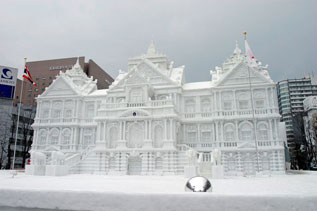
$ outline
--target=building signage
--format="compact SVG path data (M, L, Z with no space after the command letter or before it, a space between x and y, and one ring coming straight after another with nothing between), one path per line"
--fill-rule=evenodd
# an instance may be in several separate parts
M3 66L0 66L0 98L6 98L13 99L16 85L18 69L16 68L7 67Z
M64 65L62 66L50 66L49 68L50 72L52 70L67 70L72 68L74 66L72 65Z

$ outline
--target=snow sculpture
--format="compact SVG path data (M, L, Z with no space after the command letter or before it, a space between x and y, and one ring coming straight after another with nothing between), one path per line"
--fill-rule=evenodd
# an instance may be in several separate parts
M212 151L213 165L217 166L220 165L221 165L221 151L219 149L215 149Z
M53 151L52 154L52 164L55 165L64 165L65 159L65 154L63 152L57 151Z
M214 69L211 80L201 82L185 83L184 66L174 67L165 55L158 52L152 42L146 54L129 59L127 72L121 71L113 83L106 89L97 89L96 80L87 77L78 60L71 70L59 74L50 86L37 99L37 114L33 126L35 134L32 149L46 153L57 150L68 154L64 165L69 166L71 173L139 174L143 175L164 174L162 175L183 174L187 177L197 176L198 165L202 170L198 173L208 176L216 175L216 169L221 169L222 165L226 165L226 175L238 175L255 162L242 159L248 153L253 157L257 157L255 153L255 146L252 140L253 133L262 134L261 128L256 126L254 122L267 125L263 140L257 140L260 151L264 150L275 156L268 157L270 162L275 164L267 167L272 171L279 172L284 172L284 143L278 134L280 116L277 107L275 84L270 78L265 68L258 64L250 67L246 56L237 45L232 55L220 66ZM62 159L53 161L50 165L61 167ZM200 155L199 164L197 160L197 151L204 152ZM256 110L251 109L251 99L256 106ZM249 93L250 88L255 91L253 98ZM240 98L240 93L245 93L246 98ZM248 128L240 127L248 122ZM139 155L132 158L133 151ZM229 153L234 153L235 157L230 157ZM264 161L258 160L260 167ZM253 170L248 174L255 174Z
M188 165L184 167L184 175L186 178L190 178L196 176L197 176L198 172L197 154L197 152L191 149L186 151L186 156L188 159Z
M222 164L221 166L221 150L220 150L216 148L212 152L213 163L212 164L212 178L215 179L222 179L224 176L224 168Z
M36 165L45 165L46 163L46 155L43 153L38 151L34 151L32 152L31 153L31 164Z
M68 168L65 164L65 155L63 152L59 151L53 151L51 156L52 160L51 165L47 165L46 168L45 174L48 176L63 176L68 174Z
M194 166L197 165L197 155L196 151L192 150L188 150L187 149L186 154L188 158L189 164L190 166Z
M38 151L32 151L31 154L31 165L26 165L26 169L25 170L26 174L31 175L45 175L46 157L47 156L43 153Z

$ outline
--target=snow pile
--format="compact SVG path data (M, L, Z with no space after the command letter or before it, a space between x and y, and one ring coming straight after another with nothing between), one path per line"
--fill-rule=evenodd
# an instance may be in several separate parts
M72 175L61 177L28 176L23 174L19 174L14 178L8 175L0 175L0 206L56 209L81 210L127 210L131 211L136 210L149 210L153 211L160 210L179 210L183 211L190 210L285 210L314 210L317 206L317 172L308 172L304 174L292 174L268 177L232 178L212 180L213 193L189 193L184 191L184 187L187 180L179 176L166 176L162 177L156 176L151 177L147 176L118 176L96 175Z

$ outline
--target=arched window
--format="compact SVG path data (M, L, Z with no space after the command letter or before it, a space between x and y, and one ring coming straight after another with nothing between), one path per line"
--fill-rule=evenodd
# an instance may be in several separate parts
M50 140L49 144L52 145L58 145L59 139L59 130L55 128L55 129L52 130L50 134Z
M268 140L268 128L266 124L262 123L263 124L259 124L258 127L258 139L261 140Z
M154 130L154 146L155 148L159 148L162 147L163 143L163 128L161 126L157 125Z
M109 131L109 146L110 148L114 148L118 145L117 144L119 133L117 127L111 127Z
M255 108L259 109L264 108L265 104L265 90L257 90L254 94L254 104Z
M226 125L225 125L224 129L225 141L231 142L234 141L235 129L234 125L232 124L228 124Z
M54 102L52 108L52 118L56 118L57 119L61 118L62 104L62 103L58 101L59 102Z
M222 106L223 110L232 110L233 108L232 101L233 103L233 98L231 93L224 93L222 96L222 103L223 101Z
M50 103L48 102L44 102L42 105L41 109L41 113L40 117L44 119L49 118L50 110Z
M243 141L248 141L252 140L253 136L252 138L252 127L251 125L247 123L243 123L240 128L240 140Z
M140 88L135 88L131 90L130 93L130 102L135 103L142 103L144 99L143 98L143 90Z
M84 128L83 137L83 145L86 146L92 145L94 144L93 137L93 132L91 128L86 128L85 130Z
M72 101L69 101L69 100L65 102L64 109L64 118L71 118L73 113L73 105Z
M63 146L67 146L70 145L71 139L71 131L69 129L65 129L64 131L63 129L62 135L62 139L61 141Z
M141 148L143 146L144 138L144 129L143 124L139 123L134 123L129 126L129 147Z
M186 100L185 105L185 112L188 113L195 113L195 109L196 105L194 100Z
M187 126L187 138L188 142L192 143L197 141L197 127L194 125L190 125L192 126Z
M210 144L213 139L212 134L212 129L210 125L203 125L205 124L201 125L201 142L207 143L209 142Z
M238 104L238 109L242 110L247 109L251 108L250 107L250 93L248 92L244 92L238 95L238 99L237 99L238 101L237 106Z
M206 112L211 112L211 104L209 99L203 99L201 102L201 112L208 113Z
M47 131L45 130L41 130L39 134L38 145L43 145L41 146L46 145L47 135Z

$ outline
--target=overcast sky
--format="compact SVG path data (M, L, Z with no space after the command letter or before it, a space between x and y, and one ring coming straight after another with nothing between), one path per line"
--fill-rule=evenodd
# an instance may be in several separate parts
M222 64L232 53L237 39L241 47L244 51L243 34L244 29L248 32L248 42L256 58L264 64L269 64L269 72L274 81L306 75L314 71L317 76L317 0L309 0L216 0L195 0L191 1L181 0L127 0L101 1L85 0L81 1L59 0L32 0L24 1L0 0L0 65L16 67L23 69L24 57L27 56L30 61L79 56L85 56L87 60L92 59L111 75L116 78L119 69L126 70L128 58L145 53L152 38L158 51L167 55L170 61L174 61L174 66L186 65L186 82L203 81L210 79L209 71Z

